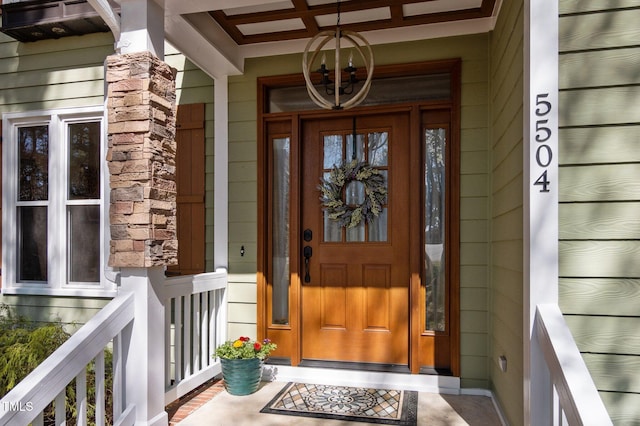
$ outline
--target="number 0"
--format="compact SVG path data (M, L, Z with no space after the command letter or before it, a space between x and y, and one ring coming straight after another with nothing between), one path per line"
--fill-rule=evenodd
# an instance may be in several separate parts
M539 145L536 151L536 158L537 164L541 167L547 167L551 163L552 157L552 153L551 148L547 145ZM547 154L543 154L543 150L545 153Z

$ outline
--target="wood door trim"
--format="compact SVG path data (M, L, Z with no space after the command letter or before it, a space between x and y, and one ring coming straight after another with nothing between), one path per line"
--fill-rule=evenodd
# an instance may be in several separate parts
M376 76L415 75L421 73L448 72L451 77L451 100L353 108L349 112L367 115L387 111L411 111L412 117L418 116L422 110L447 108L450 112L451 167L448 176L452 185L447 195L450 208L453 214L449 219L452 225L448 239L449 275L451 284L450 325L451 346L448 355L451 367L447 374L460 375L460 268L459 264L460 152L460 58L415 64L383 66L376 69ZM292 181L300 183L299 174L300 152L298 148L300 123L303 119L339 117L343 112L327 111L310 111L267 113L267 92L269 88L302 85L303 81L300 74L258 78L258 142L258 177L266 177L267 146L266 141L266 126L268 122L282 120L291 122L292 160ZM269 324L267 318L267 275L269 259L267 255L268 231L268 179L259 179L258 190L258 253L263 253L257 258L258 308L258 338L269 337L279 328ZM301 302L299 271L300 257L299 250L301 239L299 198L290 210L291 230L290 243L291 247L290 318L289 333L285 338L290 339L295 349L283 360L275 360L281 363L296 365L301 361L300 352L301 333L298 307ZM420 364L420 345L414 341L415 336L423 336L421 329L420 306L415 302L410 307L410 367L412 373L435 370ZM421 246L422 237L413 234L409 242L410 246L411 294L412 300L420 300L422 265L424 255ZM413 177L417 167L421 169L420 122L412 118L410 139L415 141L412 148L410 168ZM412 227L422 221L420 204L413 202L409 218ZM417 194L422 201L420 183L411 182L411 194ZM292 192L297 194L300 189L292 187Z
M419 374L420 345L414 340L422 333L420 317L422 312L420 304L422 294L421 289L422 278L421 273L423 256L421 246L423 238L417 232L410 232L409 240L410 252L410 296L411 300L410 307L410 360L409 367L412 374ZM418 194L419 203L410 203L409 208L410 229L421 229L422 223L421 213L424 202L421 195L422 189L422 181L417 179L410 179L410 194L414 197ZM413 142L409 148L410 156L409 162L410 176L420 176L422 172L421 144ZM415 105L410 112L410 141L419 141L421 136L420 110Z

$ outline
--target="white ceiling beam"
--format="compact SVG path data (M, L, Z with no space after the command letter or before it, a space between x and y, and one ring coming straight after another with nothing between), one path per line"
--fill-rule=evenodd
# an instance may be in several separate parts
M87 0L88 2L100 16L109 27L113 35L116 42L117 43L120 37L121 29L120 19L119 15L115 13L108 1L109 0Z
M197 15L181 16L177 15L165 16L165 31L166 39L192 62L213 78L232 75L238 75L243 73L244 61L235 43L218 25L208 14L195 14Z

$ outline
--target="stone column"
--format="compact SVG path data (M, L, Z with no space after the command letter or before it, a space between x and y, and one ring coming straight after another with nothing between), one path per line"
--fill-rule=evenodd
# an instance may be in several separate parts
M164 266L177 264L175 156L175 70L147 51L107 57L106 77L108 85L108 148L107 159L110 172L110 227L111 235L109 265L121 271L121 291L135 293L135 318L130 337L126 362L126 401L136 405L136 425L165 425L169 422L164 407L164 379Z
M109 265L113 267L147 267L173 265L177 263L175 154L176 150L175 131L175 70L148 52L110 56L107 61L108 103L108 151L107 158L110 172L111 198L110 224L111 238Z

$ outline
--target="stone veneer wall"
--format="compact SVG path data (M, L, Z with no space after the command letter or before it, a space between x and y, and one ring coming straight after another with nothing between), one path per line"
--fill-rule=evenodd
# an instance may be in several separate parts
M138 267L142 268L177 264L175 155L176 109L175 70L148 52L108 56L106 76L108 87L108 150L107 157L110 173L110 225L111 237L109 265L113 267Z

